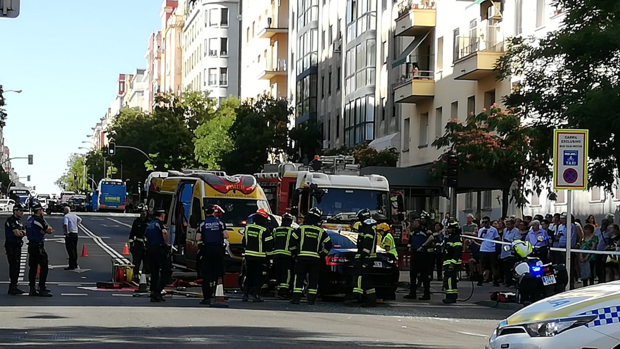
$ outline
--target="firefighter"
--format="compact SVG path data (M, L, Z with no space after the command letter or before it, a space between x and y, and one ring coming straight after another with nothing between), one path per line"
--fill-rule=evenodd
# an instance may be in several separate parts
M147 253L146 252L146 239L145 235L146 229L150 222L147 216L147 207L143 204L139 204L137 207L140 216L134 220L130 231L128 243L130 244L130 253L131 251L134 267L134 279L140 279L140 268L142 265L142 271L144 274L148 274L148 263L146 260Z
M145 234L147 241L147 256L149 263L149 270L151 274L151 302L161 302L165 301L162 295L163 288L166 285L171 273L171 267L170 258L171 248L169 244L169 234L167 229L164 224L166 211L162 209L154 210L154 218L145 230Z
M28 241L28 249L29 281L30 289L29 296L51 297L53 296L46 287L46 283L49 269L49 258L44 246L45 234L53 234L53 229L48 224L43 217L43 207L39 204L32 206L33 214L26 222L26 234ZM36 276L38 267L40 267L39 284L39 291L35 288Z
M380 236L381 240L380 243L382 248L384 249L393 256L395 260L398 260L398 253L396 248L395 241L390 231L390 226L386 223L381 223L376 227L377 232Z
M417 277L419 273L424 289L424 294L418 300L431 300L430 287L429 270L432 266L432 260L434 247L432 234L423 223L427 221L428 217L427 213L423 211L420 217L414 219L410 230L409 237L411 254L410 281L410 293L403 298L409 299L416 299L417 285Z
M457 286L458 278L457 276L461 268L462 248L461 231L458 222L452 219L447 223L447 236L445 237L444 256L444 260L443 264L444 270L444 278L443 285L447 296L443 300L444 304L456 303L458 296L458 291Z
M313 305L316 299L321 263L321 252L326 254L332 249L332 243L329 236L325 230L320 227L321 220L323 213L318 207L312 207L304 218L304 223L292 235L293 240L291 246L295 251L296 255L295 274L295 282L293 292L292 304L299 304L302 296L302 288L307 275L308 277L308 304Z
M288 298L290 295L290 286L292 263L292 254L291 239L293 231L292 225L293 221L293 216L286 212L282 217L282 225L274 230L274 246L272 255L273 261L273 266L277 282L277 292L279 297L284 298Z
M263 209L259 209L252 217L253 222L246 226L242 242L245 249L245 253L246 275L244 283L244 293L242 301L247 302L252 291L253 302L262 302L263 300L260 296L261 288L263 284L263 272L264 266L267 260L267 253L271 253L273 241L272 231L269 227L269 215L267 211Z
M363 298L365 292L366 296L366 303L362 306L367 307L376 307L376 293L375 289L371 284L370 278L366 275L369 268L373 267L368 261L369 259L376 258L377 237L377 222L371 216L371 212L367 209L363 209L358 212L357 216L361 224L359 227L357 243L357 254L355 255L354 272L354 280L353 294L357 297L360 302Z
M202 264L202 271L203 279L202 283L203 299L199 304L210 305L213 294L213 288L218 279L224 276L224 260L225 256L224 245L224 240L229 238L225 224L220 221L215 215L216 208L213 205L205 206L205 219L200 225L198 230L197 241L202 241L201 248L203 261Z

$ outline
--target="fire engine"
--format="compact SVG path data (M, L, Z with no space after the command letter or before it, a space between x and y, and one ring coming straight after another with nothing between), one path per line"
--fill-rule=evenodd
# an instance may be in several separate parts
M301 220L311 207L318 207L324 212L324 227L329 229L344 230L349 230L352 222L356 220L356 214L360 209L368 208L375 214L383 215L389 221L392 215L389 184L385 177L378 175L360 175L360 167L352 156L319 156L307 165L292 163L286 163L275 165L266 165L265 170L274 172L257 173L255 176L263 189L273 210L279 215L289 212Z

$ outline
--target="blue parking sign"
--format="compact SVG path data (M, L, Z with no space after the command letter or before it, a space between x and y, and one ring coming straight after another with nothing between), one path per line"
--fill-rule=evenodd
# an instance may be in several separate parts
M574 150L564 150L563 153L563 160L564 166L578 166L578 151Z

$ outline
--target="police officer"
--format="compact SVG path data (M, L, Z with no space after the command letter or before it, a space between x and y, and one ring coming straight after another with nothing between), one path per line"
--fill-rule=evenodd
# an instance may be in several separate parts
M132 255L134 267L134 278L139 280L140 267L142 266L143 273L148 274L148 263L146 259L147 254L146 249L146 239L145 232L150 222L147 216L147 207L143 204L139 204L137 207L140 216L134 220L131 229L129 236L130 251Z
M151 275L151 302L160 302L165 301L162 295L163 288L166 284L171 273L169 235L167 229L164 224L166 211L162 209L157 209L154 213L155 219L151 221L146 229L145 233L147 241L147 256L149 264L149 268Z
M376 293L375 289L372 285L370 279L367 275L368 268L372 267L368 261L369 259L376 258L377 237L377 222L371 216L371 212L367 209L363 209L358 212L357 216L361 224L358 229L357 250L354 267L355 268L353 294L361 301L365 292L366 296L366 303L362 306L369 307L376 307Z
M7 256L9 268L9 274L10 282L8 292L9 295L20 295L26 292L21 290L17 286L19 276L21 257L21 251L23 244L23 238L26 234L24 227L20 220L24 213L25 209L19 202L13 206L13 215L8 218L5 223L5 249Z
M457 284L458 280L457 276L461 268L462 248L461 231L458 222L452 219L447 223L447 236L445 237L444 254L444 260L443 264L444 268L444 278L443 285L445 290L446 296L443 300L444 304L456 303L458 296L458 291Z
M432 265L432 260L434 248L433 243L433 235L422 222L427 220L427 214L423 211L420 217L414 219L410 233L410 245L412 257L410 271L410 293L403 298L409 299L416 299L417 285L417 277L419 273L424 289L424 293L420 300L430 300L430 287L429 270Z
M292 229L293 217L290 213L285 213L282 217L282 225L274 230L274 246L272 255L273 261L273 266L277 282L278 297L287 298L290 296L291 270L293 264L292 259L292 252L295 248L291 247L293 228Z
M320 227L321 219L323 213L318 207L312 207L304 218L304 222L296 231L292 233L292 247L296 254L295 275L292 304L299 304L301 300L303 283L308 275L308 304L313 305L316 299L321 263L321 252L326 254L332 249L332 244L329 236L326 231Z
M213 287L219 278L224 276L224 259L225 255L224 246L224 240L229 237L224 223L219 220L215 215L215 208L213 205L205 206L205 219L200 225L198 229L197 240L202 242L201 246L202 254L202 262L201 266L203 279L202 283L203 299L200 304L208 305L211 303L211 299L213 295Z
M263 284L263 273L264 267L267 261L267 254L271 252L273 242L272 231L269 225L269 215L267 211L263 209L259 209L254 215L252 219L252 223L246 226L242 242L245 249L245 253L246 275L244 283L244 293L242 301L248 302L250 292L252 292L253 298L253 302L262 302L263 300L260 296L260 291Z
M28 250L29 258L28 262L30 267L29 272L29 279L30 289L29 296L52 297L53 295L46 288L46 282L48 274L49 260L48 255L44 247L45 234L53 234L53 229L48 224L43 217L43 208L39 203L32 207L34 214L26 221L26 233L28 240ZM39 291L35 288L36 276L38 267L40 267L39 284Z

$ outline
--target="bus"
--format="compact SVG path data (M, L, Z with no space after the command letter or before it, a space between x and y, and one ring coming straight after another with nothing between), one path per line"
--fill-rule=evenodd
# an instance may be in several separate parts
M96 211L124 211L127 203L127 189L125 184L126 183L119 179L102 179L99 183L96 195L97 195L97 204Z
M14 186L9 188L8 194L10 199L12 199L16 202L18 202L25 205L28 205L28 199L30 198L31 194L30 190L26 187L18 187Z

